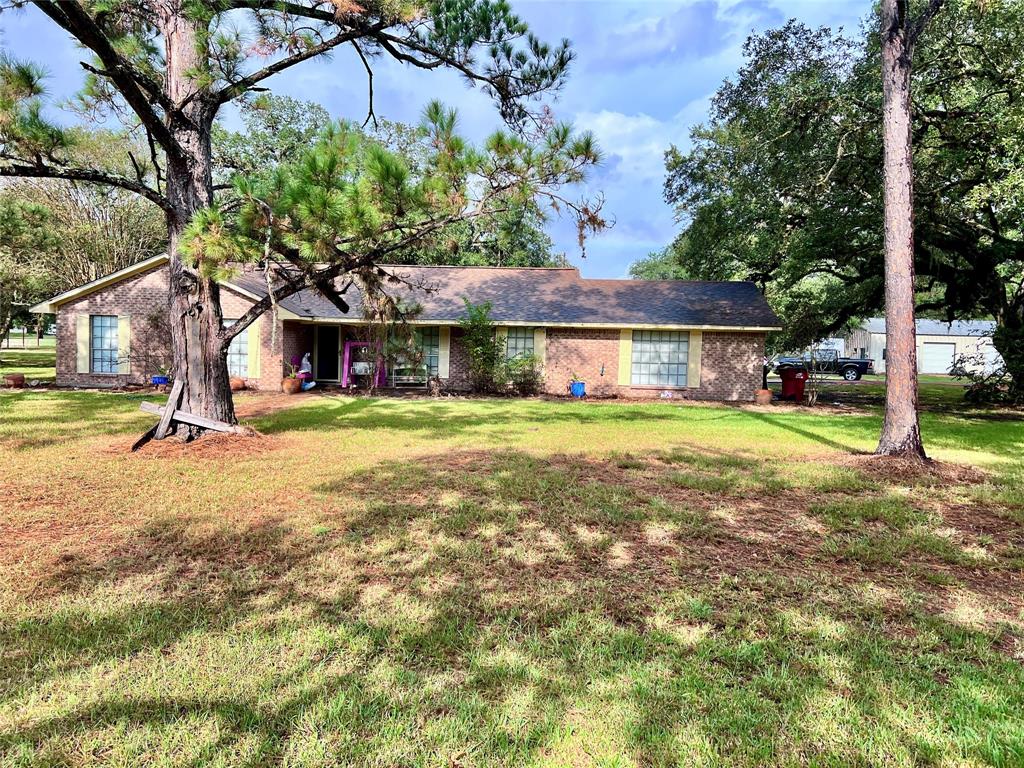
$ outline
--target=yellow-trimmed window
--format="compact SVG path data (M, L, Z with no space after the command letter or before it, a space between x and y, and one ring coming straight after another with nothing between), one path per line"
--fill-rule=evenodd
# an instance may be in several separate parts
M686 388L688 378L689 346L689 333L685 331L633 331L632 338L631 371L630 383L634 386L654 386L676 388Z
M535 352L535 328L508 327L507 331L506 344L506 358L510 360L517 358L528 357L533 356Z
M115 374L119 372L119 358L120 354L119 335L119 320L117 315L90 315L90 372Z
M234 337L229 344L227 357L228 371L230 376L245 378L249 377L249 331L251 327L250 325ZM237 321L233 319L224 321L225 327L229 327Z

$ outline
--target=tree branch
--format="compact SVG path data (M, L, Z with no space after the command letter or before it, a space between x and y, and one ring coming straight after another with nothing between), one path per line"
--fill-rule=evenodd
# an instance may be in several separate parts
M312 19L328 23L337 21L337 15L332 12L281 0L234 0L224 4L227 10L274 11L285 13L293 16Z
M368 114L362 125L364 128L372 118L375 130L378 124L374 109L374 90L373 79L374 75L367 59L356 41L351 41L365 69L368 77Z
M105 67L104 75L117 85L119 91L143 124L151 131L154 138L170 156L177 158L182 157L182 150L168 128L152 106L154 98L145 92L140 81L141 76L130 63L124 60L113 47L106 35L78 2L66 2L56 3L43 0L32 0L34 5L82 44L94 52Z
M147 77L137 70L133 70L132 75L139 83L140 87L144 89L152 101L158 103L167 112L173 111L174 107L173 103L162 91L158 83ZM104 69L100 69L86 62L79 62L81 67L92 74L110 79L114 78L110 71Z
M908 32L908 40L910 45L914 45L928 23L938 12L944 3L944 0L929 0L928 4L915 19L910 22Z
M177 213L169 200L155 190L140 182L126 177L85 168L62 167L50 166L42 164L30 165L17 160L15 164L0 166L0 177L23 178L49 178L109 185L121 188L138 194L159 206L167 213L176 217Z
M479 210L468 214L456 214L440 219L421 222L410 234L389 245L369 250L354 258L347 252L335 249L338 261L325 268L310 268L294 248L276 248L277 253L300 271L301 278L292 278L282 271L277 274L285 283L255 303L230 326L222 328L218 336L225 347L239 334L276 303L306 289L312 288L346 314L349 309L348 305L340 296L333 282L339 276L363 268L371 267L382 258L423 238L440 228L460 220L483 214Z
M222 328L218 335L225 349L234 338L249 326L276 303L308 288L317 288L317 282L321 285L354 268L346 259L321 270L314 270L315 276L310 272L304 271L300 278L291 277L281 269L276 275L285 283L253 304L243 315L230 326ZM299 257L296 252L290 261ZM289 258L283 252L282 257Z
M344 43L365 36L365 31L357 29L350 29L334 36L315 46L275 62L240 79L226 86L213 95L213 104L223 104L239 96L249 90L257 83L273 75L299 63L322 54Z

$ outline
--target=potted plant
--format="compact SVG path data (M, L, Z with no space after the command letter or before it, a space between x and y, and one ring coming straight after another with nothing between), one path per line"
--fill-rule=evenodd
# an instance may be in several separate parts
M586 395L585 381L578 374L573 373L570 380L568 388L572 397L583 399Z
M151 384L154 386L167 386L170 382L170 377L168 369L161 365L157 367L157 372L151 376Z
M301 391L302 387L302 380L298 378L298 358L294 358L288 363L289 369L289 373L282 381L282 391L286 394L293 395Z

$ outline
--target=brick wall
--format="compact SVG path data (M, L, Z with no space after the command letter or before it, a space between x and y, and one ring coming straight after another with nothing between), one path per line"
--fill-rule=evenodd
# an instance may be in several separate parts
M164 266L127 279L104 289L62 305L57 314L57 338L56 381L58 386L115 387L144 382L147 376L152 375L158 362L169 366L171 359L168 338L153 325L161 323L166 315L167 299L167 272ZM131 315L131 357L129 374L81 374L77 372L77 315Z
M104 388L146 383L156 370L158 363L169 367L171 361L169 333L165 318L167 302L167 266L161 266L62 305L57 314L57 345L56 378L58 386ZM77 373L77 315L91 315L131 315L130 374ZM272 313L266 313L258 320L261 334L260 378L246 381L251 388L279 390L285 362L292 354L312 351L312 326L293 322L283 323L278 320L275 344L271 345L274 321ZM221 291L222 314L228 319L238 318L248 310L252 303L250 299L224 286Z
M701 385L694 395L702 399L753 401L755 390L760 389L762 382L762 364L766 337L765 333L705 332L703 336Z
M449 378L444 384L444 388L455 391L466 391L470 390L469 360L467 352L462 342L464 334L461 328L457 327L450 328L449 365Z
M280 389L282 379L293 356L301 359L304 354L314 352L314 325L285 320L279 324L276 343L272 348L270 335L271 323L271 314L263 316L264 323L261 368L262 378L258 388L273 391Z
M574 374L586 381L588 394L599 396L608 396L620 394L618 385L619 329L596 329L548 328L546 332L547 343L544 387L546 392L553 394L566 394L569 381Z
M160 267L63 305L57 315L57 385L62 386L111 387L143 383L155 372L156 362L170 363L169 341L152 321L165 313L167 297L167 267ZM547 328L544 390L550 394L565 395L568 382L574 373L586 380L588 392L594 396L659 397L665 389L618 386L619 329ZM765 338L764 333L704 332L702 339L702 369L700 387L672 391L672 397L720 400L751 400L761 381L761 367ZM77 368L76 317L80 314L131 315L131 372L127 374L78 374ZM270 312L259 319L261 341L260 378L248 382L251 387L272 391L279 389L289 359L313 351L314 326L296 321L276 321ZM469 366L460 328L451 328L448 390L469 389ZM220 294L225 318L240 317L251 305L251 300L226 287Z
M673 398L742 401L753 400L754 392L761 385L761 367L765 338L765 333L707 332L702 333L702 362L700 386L681 390L669 390L657 387L618 386L619 330L547 328L547 356L545 372L545 391L551 394L565 394L567 385L574 372L586 381L588 393L597 396L614 396L644 398L660 398L665 391L671 391Z
M670 391L673 399L689 399L750 401L761 384L761 362L764 350L765 333L703 332L702 337L702 362L700 387L669 391L664 388L619 386L618 378L620 331L616 329L592 329L548 328L546 332L546 356L544 392L555 395L566 395L569 380L575 373L586 381L588 394L602 397L661 398L663 392ZM469 389L468 362L461 340L461 330L453 327L450 354L450 377L446 388L457 391Z

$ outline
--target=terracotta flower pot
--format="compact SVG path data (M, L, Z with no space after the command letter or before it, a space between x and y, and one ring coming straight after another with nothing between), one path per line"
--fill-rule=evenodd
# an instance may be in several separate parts
M287 394L293 395L301 391L302 382L297 378L288 377L283 379L282 384L282 391Z
M770 405L772 398L772 389L759 389L755 391L755 402L759 405Z
M231 376L229 380L229 384L231 392L236 392L247 389L246 381L243 378L235 376Z

